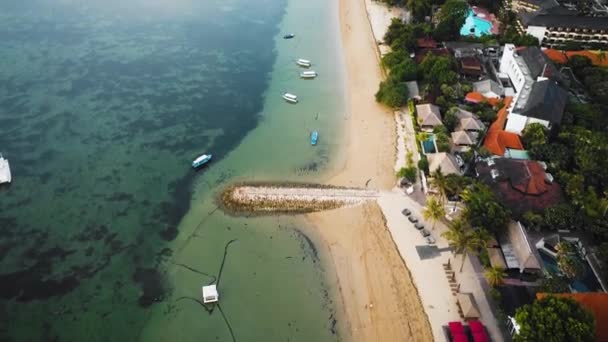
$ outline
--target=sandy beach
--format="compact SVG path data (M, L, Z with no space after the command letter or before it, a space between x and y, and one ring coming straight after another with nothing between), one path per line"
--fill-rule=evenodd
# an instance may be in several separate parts
M346 341L433 341L431 328L408 269L396 248L377 203L370 203L361 207L347 208L306 215L317 229L312 235L330 269L327 273L338 298L337 312L340 334ZM388 190L395 185L394 171L396 147L396 128L393 112L375 102L374 95L383 76L379 63L376 45L368 18L364 0L339 0L340 27L347 74L347 108L349 112L342 151L344 163L337 173L324 180L327 184Z

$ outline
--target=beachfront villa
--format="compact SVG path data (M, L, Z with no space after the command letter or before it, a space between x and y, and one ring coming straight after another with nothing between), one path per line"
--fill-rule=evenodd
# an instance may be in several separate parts
M503 53L500 63L500 72L499 77L505 82L510 82L515 97L511 105L508 109L508 115L505 130L520 135L526 126L532 123L538 123L550 129L555 125L559 125L562 119L567 99L567 92L562 87L564 80L552 61L537 47L530 47L517 49L513 44L506 44Z
M439 169L441 169L441 172L445 175L451 174L455 174L459 175L462 173L460 166L453 155L445 152L429 154L427 156L429 163L429 172L433 173Z
M505 158L490 158L476 163L475 170L479 180L489 186L505 206L516 215L522 215L528 211L541 212L550 207L561 203L563 198L560 185L553 180L553 176L546 171L546 165L541 162L523 159Z
M435 127L443 124L441 115L439 107L435 105L431 104L421 104L416 106L417 122L421 129L427 131L432 131Z

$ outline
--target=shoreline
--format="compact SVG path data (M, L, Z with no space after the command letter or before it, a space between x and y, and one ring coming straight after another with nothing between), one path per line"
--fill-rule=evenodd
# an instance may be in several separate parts
M395 341L399 340L432 341L433 337L429 321L409 270L400 254L386 225L386 219L377 204L369 203L362 206L337 209L325 212L306 214L305 218L310 224L310 233L316 241L322 257L330 292L334 294L339 335L346 341ZM394 172L397 149L397 127L393 111L376 103L374 95L380 82L386 77L379 64L379 53L365 0L339 0L339 24L341 45L346 69L345 88L347 119L344 124L342 146L336 158L342 162L334 173L325 175L320 181L337 186L372 188L379 190L391 190L396 182Z

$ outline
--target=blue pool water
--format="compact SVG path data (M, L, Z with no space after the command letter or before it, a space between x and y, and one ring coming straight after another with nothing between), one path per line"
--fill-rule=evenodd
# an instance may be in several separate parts
M422 152L427 153L436 153L434 141L434 136L430 135L426 140L422 141L423 149L425 150Z
M490 29L491 31L492 26L491 22L481 18L474 16L473 10L469 10L468 15L463 26L460 31L461 36L467 36L473 33L477 37L488 34L491 34ZM474 32L470 31L474 28Z
M589 265L585 262L585 271L583 276L574 280L570 284L573 289L577 292L590 292L601 291L601 286L595 276ZM539 253L546 269L553 273L560 273L559 267L556 260L541 250L539 250Z

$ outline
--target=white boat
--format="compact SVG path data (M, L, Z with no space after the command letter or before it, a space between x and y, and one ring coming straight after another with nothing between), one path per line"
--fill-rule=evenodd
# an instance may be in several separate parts
M298 59L296 62L296 64L302 67L306 67L307 68L312 66L310 65L312 65L310 61L305 59Z
M296 95L288 93L284 93L282 96L286 101L292 103L296 103L298 102L297 97Z
M7 183L11 183L12 179L8 160L3 158L2 154L0 154L0 184Z
M203 154L196 158L192 163L192 168L196 169L206 164L212 159L212 155L210 154Z
M318 77L316 71L304 71L300 73L300 77L310 79Z

